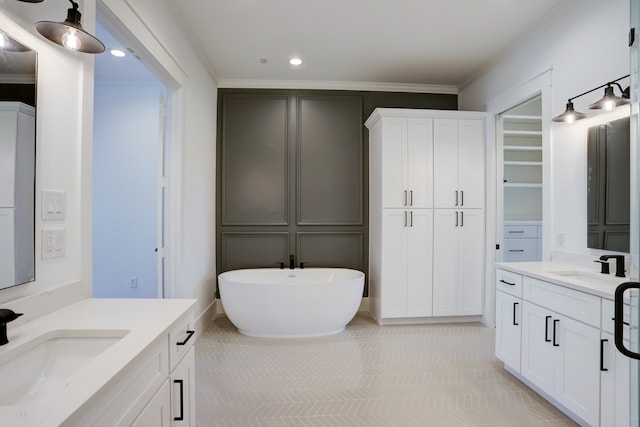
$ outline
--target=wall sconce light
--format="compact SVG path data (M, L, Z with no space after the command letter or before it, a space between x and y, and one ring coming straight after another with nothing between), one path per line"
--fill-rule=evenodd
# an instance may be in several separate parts
M630 88L623 89L621 85L617 82L631 75L627 75L587 91L568 99L565 112L551 120L555 122L573 123L577 120L585 119L587 115L574 110L572 101L575 99L600 89L605 88L604 96L599 100L588 107L590 109L602 109L606 111L611 111L618 106L630 103L629 98L630 92ZM614 94L614 86L618 87L621 93L621 97Z
M78 4L72 0L69 0L73 7L68 9L67 17L64 22L40 21L36 23L36 29L42 36L55 43L64 47L69 50L95 54L104 52L105 48L104 44L94 36L84 31L81 25L81 14L78 9Z

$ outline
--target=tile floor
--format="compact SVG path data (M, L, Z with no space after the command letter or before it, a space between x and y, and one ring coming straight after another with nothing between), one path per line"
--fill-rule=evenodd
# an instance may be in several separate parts
M367 314L359 314L342 333L327 337L296 339L271 339L246 337L238 333L225 316L212 322L196 342L196 410L198 427L229 426L328 426L332 427L355 426L369 427L418 426L574 426L573 422L505 371L494 355L494 330L479 324L456 324L408 326L378 326Z

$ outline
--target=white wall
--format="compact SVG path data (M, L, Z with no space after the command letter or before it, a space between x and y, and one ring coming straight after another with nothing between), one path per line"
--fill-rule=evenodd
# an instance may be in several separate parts
M546 70L551 69L552 81L551 95L552 115L556 116L564 111L566 100L587 90L628 74L630 69L628 41L629 19L629 0L567 0L550 16L526 38L517 42L515 47L488 67L471 82L461 89L459 97L459 108L465 110L484 110L487 104L522 85ZM592 251L586 248L586 125L591 126L623 113L617 112L612 116L601 115L573 126L554 122L551 127L551 158L552 224L544 224L552 227L552 249L590 255ZM588 112L587 105L601 98L603 91L598 91L573 101L577 111ZM564 245L559 244L559 234L564 236ZM629 84L628 79L622 83Z
M83 205L86 201L82 180L82 158L86 155L87 141L84 137L91 132L91 117L87 120L84 113L91 92L86 90L92 83L92 60L84 55L70 53L43 39L35 32L34 23L39 20L63 20L67 11L57 5L43 3L36 5L6 0L0 0L0 27L20 41L38 52L38 74L36 128L37 151L36 151L36 282L0 291L0 304L4 307L13 307L12 303L22 298L43 293L45 303L32 310L25 310L25 314L18 323L25 322L47 311L56 309L59 305L90 295L90 282L86 280L83 264L86 259L84 251L87 237L83 220ZM40 220L41 189L65 191L66 217L63 221L45 222ZM66 235L66 257L57 259L41 260L41 228L64 228ZM88 17L90 22L94 12L90 6L83 10L83 18ZM71 283L70 291L62 291L59 295L53 290Z
M0 291L0 302L5 307L26 307L17 299L43 292L46 301L51 289L70 283L77 285L61 293L59 298L67 302L91 295L91 153L93 114L93 58L89 55L71 53L42 39L32 27L37 20L64 20L67 7L54 2L32 4L7 0L0 0L0 27L22 42L38 51L37 174L37 192L42 188L66 191L67 216L63 223L66 233L66 254L65 258L43 261L37 258L35 283ZM214 80L174 21L169 0L103 0L106 6L152 54L175 82L174 107L183 120L181 126L173 126L178 148L173 157L183 174L174 177L171 185L176 185L173 216L178 221L172 232L177 238L174 296L199 298L196 315L203 313L212 302L215 283L215 151L217 87ZM96 0L79 1L83 27L92 33L95 28ZM36 252L40 251L40 222L37 218L37 232ZM35 311L19 319L18 323L27 321L35 315ZM41 206L37 198L37 210ZM39 304L48 307L52 304Z
M157 254L153 249L157 247L158 197L158 169L160 138L160 96L164 86L150 78L148 82L96 82L93 154L93 236L93 296L100 297L154 298L158 296ZM137 283L136 288L131 288L130 281L134 277Z

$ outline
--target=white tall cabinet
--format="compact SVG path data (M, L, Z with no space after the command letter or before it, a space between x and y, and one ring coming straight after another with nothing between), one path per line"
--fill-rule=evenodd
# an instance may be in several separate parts
M484 142L485 114L472 112L396 109L376 109L365 124L369 130L370 184L370 234L369 295L371 312L381 324L386 319L417 318L482 314L484 262Z

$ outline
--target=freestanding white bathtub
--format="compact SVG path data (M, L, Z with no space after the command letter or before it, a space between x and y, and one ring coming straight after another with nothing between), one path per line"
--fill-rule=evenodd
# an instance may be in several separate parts
M220 296L226 315L242 334L261 337L306 337L328 335L341 332L356 314L360 305L364 284L364 273L356 270L336 268L320 268L288 269L267 268L236 270L222 273L218 276Z

